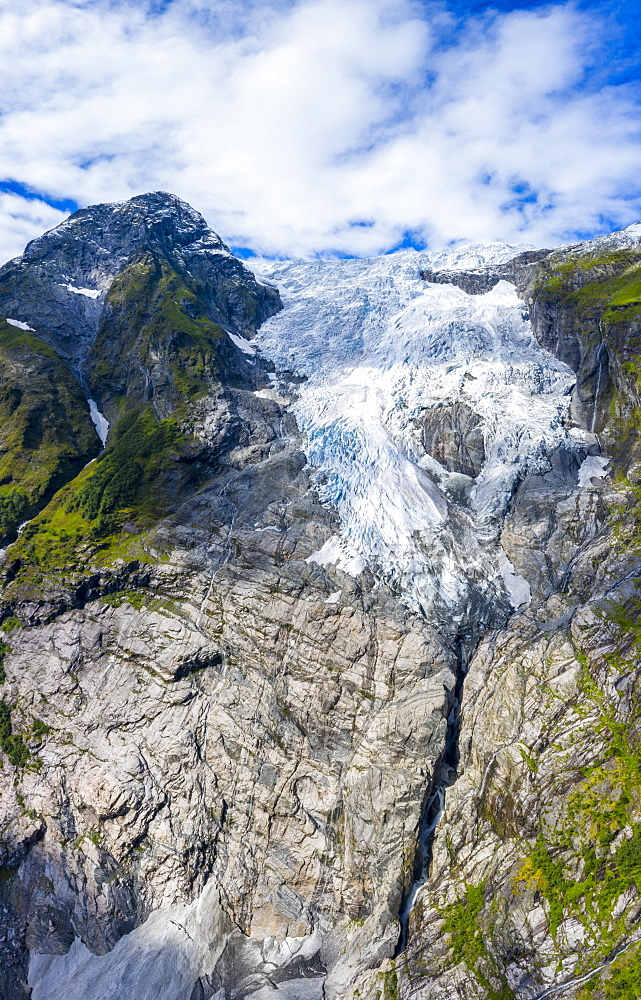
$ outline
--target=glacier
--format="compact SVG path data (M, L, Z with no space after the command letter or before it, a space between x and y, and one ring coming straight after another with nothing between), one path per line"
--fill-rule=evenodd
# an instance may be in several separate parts
M263 267L262 274L280 288L285 309L262 325L252 343L279 371L305 377L289 390L321 497L339 511L342 530L307 561L332 564L355 577L368 568L414 608L450 631L482 626L484 614L503 614L528 602L528 582L514 574L500 543L501 525L515 486L526 474L548 469L547 456L560 445L576 451L589 445L576 428L569 434L566 416L575 373L536 343L525 305L505 279L485 294L473 295L452 284L429 284L420 277L423 270L460 270L506 262L528 248L494 244L434 252L402 251L377 258L278 262ZM453 471L427 452L421 441L420 426L425 414L455 404L464 404L481 426L485 456L481 468L472 476Z

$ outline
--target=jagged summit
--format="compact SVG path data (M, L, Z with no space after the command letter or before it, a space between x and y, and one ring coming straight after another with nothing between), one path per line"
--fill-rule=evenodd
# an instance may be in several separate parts
M129 259L135 250L155 250L171 257L184 248L194 252L210 251L230 254L229 248L208 226L203 216L184 201L172 193L157 191L136 196L124 202L101 203L77 210L59 226L30 242L25 249L22 260L38 261L68 247L69 239L86 244L86 249L101 256L106 253L122 260Z

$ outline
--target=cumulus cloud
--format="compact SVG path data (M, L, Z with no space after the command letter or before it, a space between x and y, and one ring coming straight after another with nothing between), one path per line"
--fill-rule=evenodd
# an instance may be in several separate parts
M28 199L12 193L0 193L0 263L8 260L20 253L28 241L59 224L67 217L67 213L63 212L38 199Z
M5 0L0 11L0 173L54 199L74 199L82 204L123 199L146 190L169 189L194 204L227 241L267 255L370 254L392 249L407 234L434 247L456 240L506 240L548 244L634 221L641 215L639 94L631 85L605 86L596 71L602 27L595 16L567 3L477 17L460 24L444 4L420 4L412 0L244 0L174 0L157 11L143 4L41 0L36 6ZM38 202L17 203L14 197L0 203L3 254L19 252L18 238L36 235Z

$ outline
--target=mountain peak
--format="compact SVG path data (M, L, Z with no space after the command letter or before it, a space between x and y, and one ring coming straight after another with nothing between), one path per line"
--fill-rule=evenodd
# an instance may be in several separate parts
M159 191L138 195L124 202L101 203L77 210L59 226L27 244L22 259L34 261L58 253L70 239L90 243L102 253L112 254L121 259L134 253L149 250L171 255L178 248L206 249L218 253L230 254L229 248L210 228L202 215L174 194Z
M95 336L105 297L115 278L134 262L150 254L157 262L164 262L193 288L201 290L208 304L211 319L225 327L251 336L262 319L281 306L277 294L262 285L209 226L203 216L174 194L158 191L135 196L127 201L92 205L75 212L61 224L28 244L22 256L0 267L0 315L14 316L36 330L66 359L74 363L84 356ZM230 295L220 293L222 285L230 288ZM237 291L242 286L248 292L244 297Z

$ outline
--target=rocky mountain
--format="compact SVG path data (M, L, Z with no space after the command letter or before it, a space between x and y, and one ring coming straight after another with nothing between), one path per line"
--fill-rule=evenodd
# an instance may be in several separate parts
M636 1000L641 993L641 742L639 692L641 227L555 251L493 245L361 260L275 263L257 277L179 198L158 193L79 211L0 270L0 528L3 543L0 606L0 994L3 1000L210 1000L333 1000L541 1000L545 997Z

